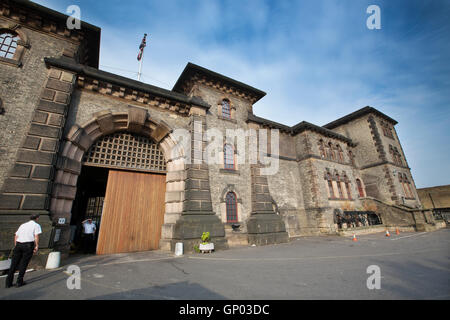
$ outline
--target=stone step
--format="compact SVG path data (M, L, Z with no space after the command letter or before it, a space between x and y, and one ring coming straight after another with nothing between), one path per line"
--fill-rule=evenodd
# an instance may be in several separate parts
M237 233L230 231L232 232L226 232L226 238L228 242L229 247L242 246L247 246L248 244L248 235L244 233Z

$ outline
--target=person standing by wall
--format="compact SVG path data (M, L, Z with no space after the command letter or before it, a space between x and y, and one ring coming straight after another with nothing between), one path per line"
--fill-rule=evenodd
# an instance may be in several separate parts
M83 240L83 247L84 253L90 253L93 251L94 237L96 229L96 225L92 222L92 219L88 218L90 219L87 219L82 222L83 230L83 236L82 234Z
M42 232L41 226L37 222L39 218L38 214L30 216L30 221L25 223L20 226L15 235L14 244L15 245L10 268L6 280L6 288L10 288L12 285L15 271L19 268L19 274L17 279L16 286L20 287L26 284L23 279L28 265L34 253L37 253L39 244L39 236Z

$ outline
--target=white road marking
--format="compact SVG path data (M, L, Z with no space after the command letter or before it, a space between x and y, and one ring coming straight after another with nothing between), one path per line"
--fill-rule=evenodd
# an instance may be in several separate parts
M343 256L345 255L337 256L323 256L315 257L293 258L263 258L259 259L255 258L251 258L247 259L243 258L218 258L210 257L212 258L204 257L187 257L190 259L208 260L227 261L265 261L269 262L272 261L276 262L283 261L294 261L311 260L332 259L353 258L370 257L391 256L400 255L421 253L425 253L437 251L441 251L439 248L434 250L426 250L406 252L396 252L375 254L357 255L353 255Z
M409 235L407 236L400 237L394 238L389 239L392 240L397 240L401 239L406 238L417 236L424 235L422 234L426 234L429 232L421 232L423 233Z

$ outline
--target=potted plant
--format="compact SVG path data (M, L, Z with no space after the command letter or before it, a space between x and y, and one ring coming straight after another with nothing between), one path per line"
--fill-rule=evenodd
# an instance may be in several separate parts
M210 240L210 232L203 232L203 233L201 238L202 242L199 246L199 250L203 253L207 252L211 253L214 249L214 243L211 243Z

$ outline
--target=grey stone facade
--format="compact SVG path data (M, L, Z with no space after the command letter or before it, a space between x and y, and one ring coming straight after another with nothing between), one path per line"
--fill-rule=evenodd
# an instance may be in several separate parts
M253 104L266 94L262 91L193 64L188 64L172 90L167 90L98 70L99 28L85 24L80 32L65 29L65 16L25 1L7 1L0 6L0 25L7 29L16 30L26 43L19 60L7 59L0 60L0 97L5 113L0 116L0 251L10 248L13 234L19 224L27 219L30 213L39 212L46 217L40 221L44 228L44 244L67 253L72 206L77 194L77 181L83 166L83 156L92 144L101 137L115 132L126 131L149 137L159 145L167 160L165 213L160 244L161 249L173 250L176 242L184 242L187 250L192 250L204 231L210 231L217 248L226 248L235 243L264 244L287 242L289 237L337 233L334 213L346 211L366 211L377 207L387 227L415 227L415 220L425 225L434 223L421 209L421 205L407 161L394 127L397 122L373 108L366 107L324 126L318 126L306 122L290 127L253 115ZM208 143L205 132L211 129L219 131L225 138L227 129L240 130L244 133L263 129L279 133L279 151L270 140L264 157L280 159L277 173L269 175L261 174L262 164L234 161L233 169L225 168L224 163L208 164L204 161ZM230 231L232 223L227 222L227 192L235 193L238 230ZM190 150L177 150L176 129L186 129L191 139ZM398 178L399 173L408 177L413 197L404 195L405 187ZM248 136L244 152L249 155L257 145ZM225 99L230 105L229 117L222 114L222 103ZM397 164L389 151L397 149L403 164ZM234 148L234 158L239 158L236 141L228 141ZM392 130L392 138L382 134L386 125ZM53 235L58 228L62 234L54 244ZM193 159L193 163L184 164L187 154ZM224 159L224 149L219 149L218 159ZM356 180L361 181L363 192L357 185ZM61 224L59 218L64 218L66 222Z

